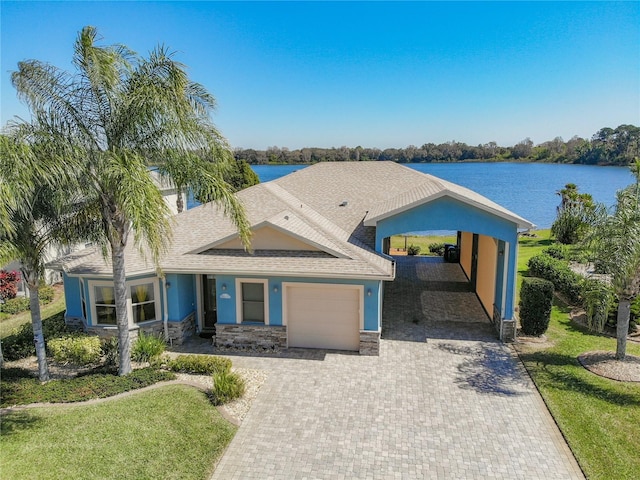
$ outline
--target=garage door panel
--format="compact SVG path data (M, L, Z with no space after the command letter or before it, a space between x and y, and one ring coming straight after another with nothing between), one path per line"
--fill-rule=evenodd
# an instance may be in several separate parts
M289 346L293 347L359 350L360 300L360 289L339 287L289 286L287 290L287 326Z

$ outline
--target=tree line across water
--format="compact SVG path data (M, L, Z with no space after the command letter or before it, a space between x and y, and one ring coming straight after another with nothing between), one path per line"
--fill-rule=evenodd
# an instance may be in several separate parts
M474 146L461 142L453 141L440 144L427 143L419 147L411 145L405 148L389 148L385 149L358 147L320 148L304 148L292 150L285 147L272 146L264 150L236 148L234 153L237 160L243 160L251 164L306 164L329 161L392 161L402 163L458 162L465 161L511 161L628 166L640 153L640 127L623 124L614 129L607 127L601 129L589 139L574 136L566 142L560 137L535 145L529 137L510 147L503 147L494 142Z

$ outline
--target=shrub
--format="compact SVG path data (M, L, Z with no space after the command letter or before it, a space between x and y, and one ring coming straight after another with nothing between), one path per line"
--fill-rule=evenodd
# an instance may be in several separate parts
M430 243L428 246L430 253L440 256L444 256L445 250L445 243Z
M36 354L34 342L32 324L29 322L22 325L17 331L6 337L2 340L2 348L5 359L11 361L29 357ZM64 315L61 313L43 320L43 335L46 340L55 338L68 333L64 320Z
M213 385L211 393L212 397L212 402L216 405L222 405L242 396L245 391L245 382L237 373L226 371L226 372L213 373Z
M19 273L15 271L0 270L0 300L7 300L15 298L18 290L17 285L20 278Z
M30 299L22 297L7 299L4 304L1 305L2 311L10 315L14 315L30 309Z
M28 373L13 372L10 378L5 374L6 370L2 369L2 396L1 405L6 406L26 404L37 402L75 402L108 397L128 391L145 387L163 381L175 379L175 374L150 368L136 370L125 376L119 376L115 374L97 374L93 373L81 375L75 378L55 380L41 384L37 378L30 378Z
M552 282L539 278L531 277L527 277L523 279L521 291L520 310L520 320L523 332L527 335L539 336L546 332L549 324L552 305L554 287Z
M114 367L118 365L119 354L118 345L118 337L113 337L103 341L101 345L101 353L103 357L105 368Z
M545 254L540 254L531 258L528 263L529 273L533 276L542 278L552 282L556 290L566 296L569 301L575 304L580 303L583 282L584 280L582 276L574 272L570 269L567 261L557 259Z
M131 352L132 360L140 362L148 362L153 360L160 356L166 350L166 344L162 336L158 335L146 334L141 330L138 337L132 347Z
M542 251L542 253L546 254L554 258L562 260L567 259L567 252L565 247L562 244L556 243L550 246Z
M602 281L594 279L586 279L583 284L583 291L582 295L584 300L584 305L587 316L587 327L593 331L602 332L611 312L611 309L614 305L614 297L610 287Z
M41 304L42 305L46 304L51 303L54 297L54 289L52 286L48 285L44 285L39 288L39 300Z
M181 355L171 360L167 363L167 368L175 372L195 374L209 374L230 372L232 362L227 358L216 356L188 355Z
M82 366L93 364L99 361L102 355L101 343L99 337L80 334L71 334L63 337L51 339L47 343L48 352L53 356L55 361L60 363L77 365Z
M414 256L419 254L421 249L420 246L417 246L412 244L408 247L407 252L407 254L411 256Z

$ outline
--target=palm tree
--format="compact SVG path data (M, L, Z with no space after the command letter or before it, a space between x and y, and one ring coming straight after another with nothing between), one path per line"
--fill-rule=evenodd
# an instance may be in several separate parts
M39 289L43 276L47 250L51 246L72 242L77 239L76 234L82 237L90 237L89 232L77 230L74 225L77 219L64 209L73 204L72 199L68 197L60 182L70 182L72 178L57 172L53 165L37 161L36 149L3 134L0 138L0 184L5 195L0 196L0 208L6 215L4 224L0 231L0 264L17 259L21 264L21 272L29 287L30 309L40 381L50 380L46 356L39 299Z
M12 73L12 83L31 110L35 136L46 145L48 154L78 165L88 219L95 214L94 220L101 225L103 240L112 263L119 348L119 375L131 372L129 329L126 306L125 272L125 248L132 234L135 245L157 263L170 237L169 211L158 188L153 182L148 167L169 155L193 158L194 153L226 161L219 153L230 149L211 121L210 114L215 106L215 99L202 86L189 80L184 66L174 60L165 47L156 47L147 58L140 58L124 46L97 46L97 30L90 26L82 29L75 43L73 62L77 70L72 74L37 60L20 62L17 71ZM201 181L206 200L217 202L236 224L243 241L248 242L249 230L242 207L224 181L210 175ZM188 171L187 177L196 182Z
M619 301L616 332L617 336L616 359L624 361L626 354L626 341L628 332L630 316L630 305L633 300L640 292L640 160L636 160L635 164L630 167L636 178L636 183L617 193L617 201L614 211L610 214L606 213L599 215L593 226L593 230L588 238L595 258L603 270L611 276L611 283L613 290Z

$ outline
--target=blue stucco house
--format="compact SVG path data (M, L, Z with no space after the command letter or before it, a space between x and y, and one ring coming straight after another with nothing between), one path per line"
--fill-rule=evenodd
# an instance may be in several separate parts
M395 262L389 254L389 237L411 231L457 230L460 262L489 317L494 321L500 337L507 340L515 335L514 308L518 230L532 228L533 224L471 190L390 162L344 162L316 164L281 178L245 189L237 194L246 209L252 232L251 252L245 251L233 226L216 205L205 204L175 216L173 241L156 267L132 246L126 252L127 290L130 327L133 336L140 329L164 334L170 341L180 343L191 334L215 332L218 345L250 345L281 348L294 347L359 351L363 354L377 354L380 339L384 285L395 279ZM94 247L67 256L54 263L63 273L68 323L103 336L116 333L111 266Z

